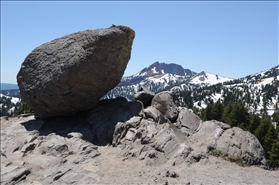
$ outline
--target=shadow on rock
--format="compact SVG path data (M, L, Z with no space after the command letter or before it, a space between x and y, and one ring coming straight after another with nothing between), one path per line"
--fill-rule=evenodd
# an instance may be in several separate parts
M87 141L91 142L96 145L102 146L108 144L112 142L115 125L119 122L126 122L131 118L140 114L143 108L142 102L136 101L132 101L128 102L126 98L117 98L115 99L111 99L101 100L95 108L88 111L81 112L71 115L60 117L53 118L45 120L30 120L21 124L24 126L27 131L32 131L37 130L40 136L46 136L52 133L54 133L63 137L78 137Z

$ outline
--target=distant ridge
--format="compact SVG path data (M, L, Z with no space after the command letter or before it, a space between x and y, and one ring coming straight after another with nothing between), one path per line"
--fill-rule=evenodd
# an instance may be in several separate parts
M5 83L1 83L1 89L0 90L10 90L19 89L18 85L16 84Z

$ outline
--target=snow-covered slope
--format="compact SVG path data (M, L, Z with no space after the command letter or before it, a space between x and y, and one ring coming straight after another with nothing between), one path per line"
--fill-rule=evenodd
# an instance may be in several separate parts
M0 93L0 110L1 114L0 116L12 116L17 106L19 106L21 103L21 99L16 97L14 97L6 96Z
M192 76L196 74L196 73L188 69L185 69L181 66L173 63L169 64L156 62L149 66L145 68L136 74L127 77L123 77L119 85L112 90L108 93L102 98L112 98L122 96L127 98L132 99L135 93L142 87L143 87L157 93L161 91L174 89L179 90L187 90L191 89L192 84L188 84L189 80ZM176 87L173 89L171 88Z
M199 73L192 77L189 83L194 84L196 84L202 86L207 86L214 85L219 83L223 83L224 82L233 80L232 78L228 78L224 77L218 75L203 71L204 72Z
M279 66L270 69L262 72L246 76L242 78L224 82L223 84L217 84L201 89L196 90L191 93L192 99L193 102L184 102L186 104L190 104L198 108L205 108L208 103L215 103L219 100L224 103L231 102L236 102L236 101L244 103L250 112L259 113L265 112L269 115L272 115L273 113L278 111L279 103ZM195 76L192 80L194 79L198 82ZM182 102L185 100L180 100Z
M156 62L149 66L145 68L136 74L128 77L124 77L118 86L111 91L105 96L102 98L113 98L119 96L128 97L126 98L132 99L134 94L142 87L150 90L156 93L167 90L170 90L175 92L180 91L186 91L193 90L200 87L205 87L219 83L222 83L226 81L232 80L232 79L220 76L206 72L202 72L198 74L188 69L184 69L182 66L173 63L169 64Z

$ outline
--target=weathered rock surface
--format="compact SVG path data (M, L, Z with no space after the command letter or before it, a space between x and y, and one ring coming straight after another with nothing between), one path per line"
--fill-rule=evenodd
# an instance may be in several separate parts
M176 120L172 119L173 123L166 116L166 109L160 109L163 104L161 103L158 109L153 106L146 107L139 101L129 101L123 97L111 100L101 100L94 109L78 113L74 115L44 120L37 120L32 116L27 116L1 120L1 184L110 184L132 184L136 182L140 184L236 184L277 184L279 171L268 171L255 166L249 167L241 167L236 164L211 155L209 151L213 148L223 153L233 156L241 156L246 164L266 165L263 149L258 141L253 135L238 128L232 128L228 125L214 120L203 122L191 112L185 108L176 109L178 117ZM172 102L163 102L173 106ZM166 92L166 96L172 95Z
M17 76L17 79L22 99L32 107L37 118L49 118L91 109L98 103L99 99L119 83L124 73L127 64L130 58L132 45L135 34L133 30L125 26L113 26L106 29L88 30L75 33L59 38L35 48L25 59Z
M92 129L96 136L94 142L95 143L99 145L103 145L111 143L113 139L113 134L116 123L117 124L120 122L124 122L128 121L132 117L141 115L143 107L142 103L138 101L134 101L128 102L127 99L123 98L115 98L117 99L109 100L101 100L98 104L96 108L88 112L87 119Z
M168 91L164 91L166 92L163 92L156 94L152 100L152 101L151 105L157 109L167 118L172 122L175 122L177 118L178 114L178 109L174 102L173 96L172 92Z
M194 146L200 147L203 151L207 152L210 150L215 149L222 153L232 156L237 157L241 157L243 161L247 164L252 165L262 165L266 166L267 164L265 157L264 151L260 143L256 137L250 133L241 129L237 127L230 128L230 126L224 123L213 120L211 121L207 121L202 123L196 132L189 138L193 143Z
M201 123L201 120L197 115L190 111L186 108L181 108L181 111L180 109L179 114L177 120L177 126L185 133L189 136L190 135L194 134L195 132L198 128Z
M143 103L144 107L147 107L151 105L151 102L153 98L155 95L156 94L144 88L142 88L134 95L134 99L137 100L141 101Z
M244 161L248 164L250 165L257 164L267 164L265 157L264 151L257 138L253 135L252 134L237 127L236 127L229 129L225 130L221 137L218 140L216 144L216 149L221 152L223 153L227 153L232 156L241 156Z

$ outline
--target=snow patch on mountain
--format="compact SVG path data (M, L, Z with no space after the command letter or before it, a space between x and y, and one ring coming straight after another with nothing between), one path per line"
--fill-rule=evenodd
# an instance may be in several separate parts
M21 102L21 99L20 98L7 96L0 93L0 96L1 100L3 96L4 97L7 99L10 99L13 104L16 104Z
M260 86L268 84L271 84L273 82L274 78L275 77L268 77L270 78L265 78L261 80L254 84L257 86ZM277 75L277 79L279 79L279 75Z
M257 114L266 112L269 115L279 111L279 75L279 66L277 66L268 70L250 75L242 78L229 81L226 81L222 84L218 84L211 86L192 92L193 106L200 109L202 108L206 108L207 104L212 103L216 103L219 99L221 102L236 101L241 102L245 104L249 111ZM194 79L197 84L199 84L198 77L203 77L206 75L209 80L210 76L206 74L199 74L192 78ZM206 80L201 79L202 82Z
M192 78L189 83L196 84L202 86L207 86L214 85L219 83L223 83L224 82L233 80L232 78L228 78L224 77L218 75L203 71L204 72L199 73L192 77Z
M21 99L20 98L7 96L0 93L0 110L1 116L3 116L7 115L12 116L16 108L16 106L17 106L21 103Z

